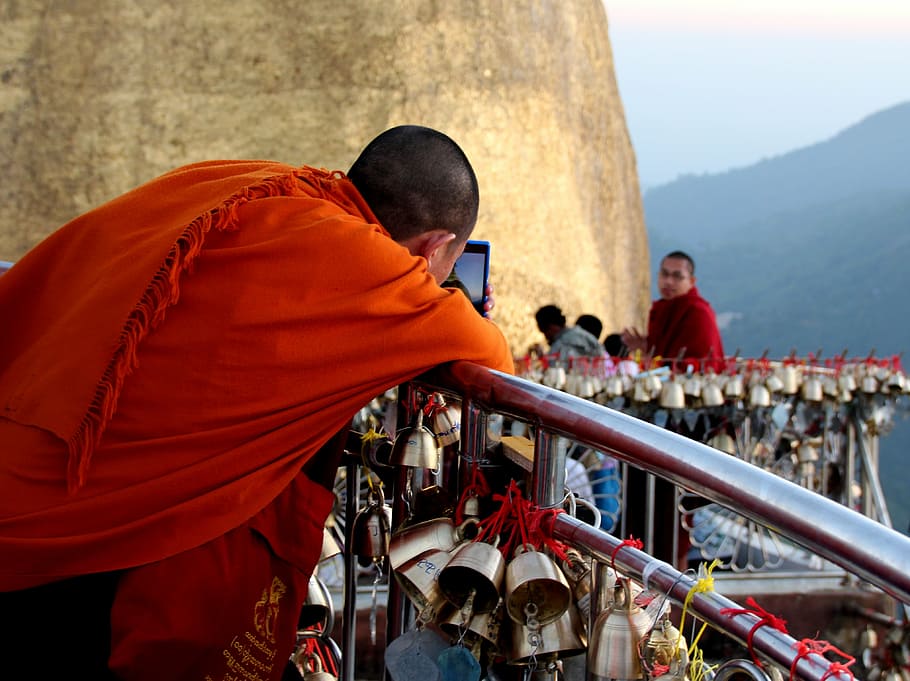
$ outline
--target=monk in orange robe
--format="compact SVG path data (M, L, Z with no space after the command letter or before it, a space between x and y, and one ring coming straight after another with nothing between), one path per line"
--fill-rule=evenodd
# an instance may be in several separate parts
M443 133L416 126L402 126L382 133L365 148L347 174L261 161L215 161L178 168L75 219L44 240L0 278L0 536L0 640L8 658L28 659L31 650L55 656L69 675L127 679L279 679L293 645L297 616L321 548L322 527L332 505L331 481L338 463L324 447L372 397L443 362L462 358L511 373L513 360L504 337L459 291L440 288L476 224L478 204L477 178L461 149Z

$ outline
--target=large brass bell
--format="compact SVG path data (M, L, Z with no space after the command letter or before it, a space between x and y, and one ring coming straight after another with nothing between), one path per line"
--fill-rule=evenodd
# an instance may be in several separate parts
M418 410L416 425L404 428L397 434L389 459L390 465L429 469L438 469L440 460L439 446L436 436L423 422L423 410Z
M492 544L481 541L468 541L457 546L452 553L452 558L439 574L438 578L439 586L448 601L459 608L466 608L474 614L492 611L498 602L505 569L505 562L501 552Z
M382 489L378 485L371 488L368 504L358 512L353 521L351 532L351 552L358 557L362 565L379 562L388 554L390 541L392 514L391 507L385 504Z
M438 578L441 571L451 560L451 554L444 550L437 550L423 554L396 568L394 574L403 591L419 611L434 615L439 612L442 606L446 603L446 599L439 587Z
M689 662L688 647L679 630L673 625L668 616L663 616L646 637L641 648L642 665L647 673L648 678L657 678L651 673L658 667L668 668L665 674L660 674L660 678L666 681L684 681Z
M453 519L446 517L439 517L401 528L391 534L389 549L389 561L392 569L397 569L408 562L432 551L449 551L454 548L456 541L456 530Z
M534 603L537 611L536 617L542 626L559 618L568 609L572 599L572 594L566 579L561 570L548 555L521 544L516 550L513 558L506 567L505 575L506 608L510 617L516 622L521 623L525 621L525 606L529 603Z
M594 681L601 681L627 679L641 679L643 675L638 649L638 645L650 628L650 622L646 613L634 603L628 579L618 580L614 592L614 601L612 607L599 614L589 636L587 663L589 678Z
M542 663L584 653L586 648L582 633L583 627L577 608L569 608L559 618L548 624L540 626L538 630L530 629L523 624L511 621L511 649L507 656L507 663L513 665L529 665L532 661Z

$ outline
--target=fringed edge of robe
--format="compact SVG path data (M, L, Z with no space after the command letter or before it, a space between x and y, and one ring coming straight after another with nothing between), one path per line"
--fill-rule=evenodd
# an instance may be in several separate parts
M112 357L97 386L85 416L68 442L67 487L72 494L84 485L94 449L98 446L105 429L116 410L117 401L125 380L138 364L138 345L164 318L168 308L176 304L179 298L179 281L182 274L191 269L194 261L204 247L206 234L213 229L219 231L232 231L237 229L238 209L244 204L257 199L275 196L297 196L305 194L299 184L305 171L298 169L293 173L273 176L255 184L243 188L225 200L218 206L196 217L185 227L125 322ZM333 172L308 170L312 172L304 178L323 192L322 181L345 177L338 171Z

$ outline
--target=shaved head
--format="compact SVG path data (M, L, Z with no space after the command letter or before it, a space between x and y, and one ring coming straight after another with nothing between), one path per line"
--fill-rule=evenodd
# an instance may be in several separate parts
M435 229L454 233L459 243L469 237L476 223L479 203L479 191L476 176L465 154L455 142L444 134L429 128L409 125L392 128L382 133L367 145L346 174L393 239L400 242Z

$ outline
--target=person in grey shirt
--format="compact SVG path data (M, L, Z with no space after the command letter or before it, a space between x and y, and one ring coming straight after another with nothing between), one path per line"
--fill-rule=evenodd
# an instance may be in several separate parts
M566 327L566 318L559 307L555 305L547 305L539 308L535 315L538 328L545 337L549 345L548 355L558 355L561 359L576 356L601 357L605 355L605 350L598 338L579 326Z

